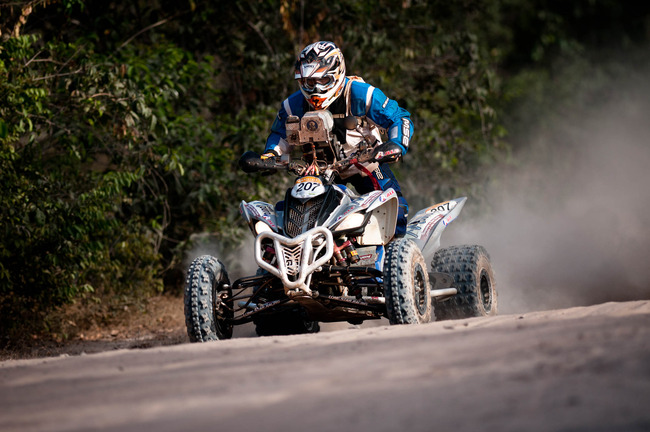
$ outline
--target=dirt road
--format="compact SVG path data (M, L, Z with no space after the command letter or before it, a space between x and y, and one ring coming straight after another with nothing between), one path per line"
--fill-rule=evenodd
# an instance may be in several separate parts
M349 329L302 336L235 339L204 344L188 344L142 350L122 350L82 356L0 362L0 431L199 431L471 431L650 431L650 300L515 315L431 323L427 325Z

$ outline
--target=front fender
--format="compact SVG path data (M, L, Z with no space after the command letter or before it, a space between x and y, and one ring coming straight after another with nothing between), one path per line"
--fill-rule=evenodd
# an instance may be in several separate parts
M332 221L329 225L332 230L336 232L338 227L348 218L355 214L361 214L365 216L363 234L357 237L358 243L363 246L374 245L384 245L388 243L394 235L397 221L399 203L397 194L391 187L385 191L374 191L357 198L351 202L348 206L342 209L341 213L333 217Z
M264 221L274 232L278 232L279 229L277 221L277 216L274 207L268 203L260 201L253 201L249 203L242 200L240 204L240 212L245 221L246 221L254 234L258 234L254 231L254 226L257 221Z

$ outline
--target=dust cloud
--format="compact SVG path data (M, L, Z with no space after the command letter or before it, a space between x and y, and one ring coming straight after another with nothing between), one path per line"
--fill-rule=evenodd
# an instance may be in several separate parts
M646 73L621 82L611 82L608 93L590 101L587 97L579 110L557 107L552 120L542 114L527 134L512 138L518 151L514 154L515 162L493 174L488 189L489 211L482 217L471 220L459 218L454 229L443 235L443 244L476 243L484 245L490 253L497 277L500 312L510 313L588 305L611 301L650 299L650 87Z
M210 255L220 260L224 265L229 276L230 281L233 282L241 277L255 275L257 268L253 257L254 245L254 239L247 230L244 237L238 246L232 247L225 246L216 234L205 232L193 234L190 239L191 248L185 253L185 257L183 261L183 268L188 269L193 260L203 255Z

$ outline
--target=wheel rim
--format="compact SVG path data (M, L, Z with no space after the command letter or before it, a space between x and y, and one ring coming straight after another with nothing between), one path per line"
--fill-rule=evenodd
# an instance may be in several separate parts
M480 290L481 302L486 312L490 311L492 304L492 283L489 275L486 270L482 270L480 277Z
M417 308L420 315L425 315L428 307L427 291L424 272L421 265L418 263L415 268L414 275L414 296Z
M215 283L212 291L213 297L213 318L216 332L221 337L229 338L232 330L232 324L227 320L232 315L228 309L221 307L223 303L219 295L224 292L229 293L229 291L223 290L223 285ZM220 319L221 316L227 319Z

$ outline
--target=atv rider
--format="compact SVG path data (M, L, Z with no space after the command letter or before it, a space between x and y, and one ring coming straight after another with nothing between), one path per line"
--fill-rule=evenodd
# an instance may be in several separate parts
M345 61L341 51L333 42L321 41L310 44L302 50L295 64L295 78L299 83L300 90L292 94L284 101L272 126L262 159L280 156L290 151L286 138L285 122L290 114L301 118L308 111L329 109L334 119L334 131L342 147L340 158L346 158L359 150L360 143L367 142L374 146L373 161L354 165L338 174L343 182L352 184L358 193L363 194L379 189L393 188L399 197L399 208L396 235L403 236L406 229L408 206L397 181L387 163L396 161L399 157L407 152L413 132L413 127L409 112L399 106L396 101L390 99L380 90L366 83L360 77L346 77ZM381 142L381 132L386 132L389 142ZM356 117L356 127L350 127L351 116Z

